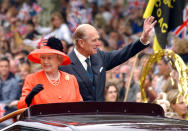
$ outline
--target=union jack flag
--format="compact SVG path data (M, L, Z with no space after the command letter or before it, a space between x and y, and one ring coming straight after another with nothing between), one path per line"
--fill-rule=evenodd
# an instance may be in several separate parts
M183 11L183 21L184 21L182 25L177 27L173 32L174 34L175 35L183 39L188 39L188 5Z

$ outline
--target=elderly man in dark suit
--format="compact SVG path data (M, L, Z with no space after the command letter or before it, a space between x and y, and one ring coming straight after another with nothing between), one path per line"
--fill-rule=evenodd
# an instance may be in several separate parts
M73 41L75 45L75 47L71 53L70 52L69 56L71 60L71 64L68 66L61 66L59 69L65 72L75 75L79 84L79 89L84 101L104 101L104 92L106 77L106 71L107 71L123 63L131 57L147 47L148 47L148 41L151 36L153 27L156 23L156 21L154 21L154 17L151 16L144 21L144 29L140 38L140 39L124 47L120 50L115 50L111 52L104 52L98 49L99 44L100 45L98 32L97 31L94 27L88 24L83 24L77 27L76 31L74 33L73 37Z

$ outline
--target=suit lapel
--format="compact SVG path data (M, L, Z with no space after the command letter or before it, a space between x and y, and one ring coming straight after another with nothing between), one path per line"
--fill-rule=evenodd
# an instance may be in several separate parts
M98 64L97 57L96 55L92 55L90 58L91 60L92 70L95 76L96 75L100 72L99 71L100 65Z
M74 49L69 55L69 56L71 60L71 64L73 69L83 81L90 92L93 93L92 87L92 83L90 82L89 77L81 62L79 60L74 51Z
M100 86L101 88L100 83L101 79L99 69L100 71L101 65L101 64L98 58L97 59L97 55L93 55L89 58L91 58L92 72L93 70L94 80L94 85L96 89L95 90L95 96L97 96L97 93L99 89L100 91Z

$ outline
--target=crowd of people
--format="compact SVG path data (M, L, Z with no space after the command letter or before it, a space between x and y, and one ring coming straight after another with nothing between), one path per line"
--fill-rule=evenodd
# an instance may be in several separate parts
M142 17L144 9L146 5L145 0L135 4L130 1L118 0L119 1L107 0L108 1L92 0L89 1L81 0L76 1L72 0L61 0L61 8L55 10L49 19L49 25L42 26L39 22L38 19L43 10L37 0L1 0L0 21L0 96L1 110L5 109L8 111L2 115L17 109L17 104L19 109L28 106L41 103L59 101L63 102L70 101L100 101L115 102L119 101L136 102L141 102L140 84L141 71L150 55L153 54L152 41L148 45L147 41L154 36L150 36L145 40L144 27L144 20ZM154 64L151 70L147 75L145 82L145 89L148 102L159 104L164 108L166 116L176 118L187 119L187 107L182 97L179 97L178 86L178 76L171 74L172 70L177 74L177 70L169 64L170 59L164 56L159 62ZM48 40L53 37L61 41L63 53L54 53L63 56L63 62L68 55L71 61L66 64L58 63L61 59L48 50L47 54L40 55L37 61L32 59L33 52L39 49L38 54L40 54L45 42L51 49L55 49L47 44L51 43ZM58 80L68 81L69 86L74 83L70 92L73 93L70 99L62 98L61 90L63 94L67 93L65 89L47 90L44 89L51 84L46 82L50 78L56 82L51 81L52 85L62 83ZM50 101L45 98L52 90L59 93L57 99L52 95ZM47 80L40 82L31 77L41 76L46 74ZM90 64L94 70L89 75L83 71L88 69ZM155 22L151 19L147 25L154 26ZM85 60L87 57L91 60L89 65ZM40 92L40 96L32 98ZM76 55L79 59L74 59ZM84 83L84 78L88 81ZM41 101L36 101L37 97ZM62 84L65 88L67 85ZM52 68L49 72L48 68ZM91 85L92 89L88 89ZM176 51L177 48L172 48ZM73 96L74 93L77 97Z

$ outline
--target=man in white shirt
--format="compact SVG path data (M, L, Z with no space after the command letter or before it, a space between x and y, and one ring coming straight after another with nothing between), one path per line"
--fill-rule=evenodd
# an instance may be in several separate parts
M147 47L148 47L149 42L148 41L150 38L152 34L152 28L153 30L155 23L156 25L156 21L154 21L154 17L151 16L144 21L144 26L142 34L139 40L136 41L124 47L120 50L115 50L111 52L106 52L102 51L98 48L100 44L99 38L100 38L98 33L96 29L92 26L88 24L83 24L77 27L77 28L73 35L73 43L75 44L75 48L73 50L69 55L69 56L71 60L71 64L68 66L61 66L59 69L65 72L75 75L79 84L79 89L84 101L104 101L104 91L106 79L106 71L107 71L123 63L130 58L139 52ZM90 69L90 65L92 69L91 73L88 73L88 66ZM87 64L86 59L87 61L89 57L90 61L90 64Z

